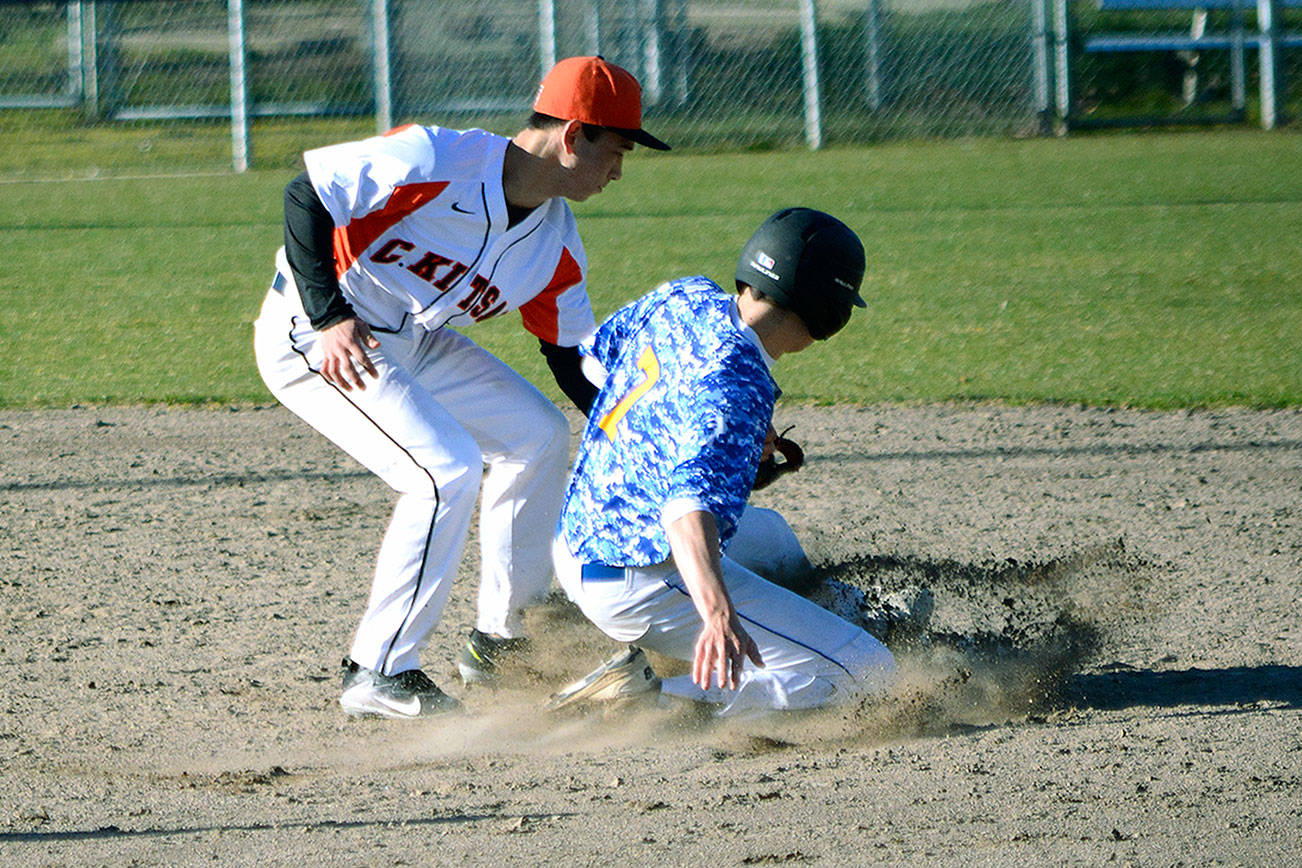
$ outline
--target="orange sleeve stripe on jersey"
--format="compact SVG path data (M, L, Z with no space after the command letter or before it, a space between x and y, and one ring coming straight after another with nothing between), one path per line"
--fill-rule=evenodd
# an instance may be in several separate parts
M563 247L561 256L551 281L539 294L520 308L524 327L531 333L543 340L553 344L557 343L559 332L559 310L557 301L559 294L583 281L582 270L568 249Z
M367 248L383 233L404 218L434 199L448 186L448 182L427 182L396 187L383 207L378 210L350 222L347 226L336 227L333 240L336 274L341 277Z

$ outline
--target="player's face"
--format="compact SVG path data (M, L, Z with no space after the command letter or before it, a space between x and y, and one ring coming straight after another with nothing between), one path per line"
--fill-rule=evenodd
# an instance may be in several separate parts
M589 140L576 123L572 136L567 129L569 183L566 198L576 201L582 201L602 191L608 183L619 179L622 175L622 159L634 146L630 140L607 130L601 130L594 140Z

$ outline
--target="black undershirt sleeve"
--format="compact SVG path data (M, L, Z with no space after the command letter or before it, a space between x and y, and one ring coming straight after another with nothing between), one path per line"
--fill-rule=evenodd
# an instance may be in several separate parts
M335 272L333 245L334 222L316 192L307 174L303 171L286 186L284 199L286 256L304 308L314 329L321 330L355 314L341 292Z
M598 390L584 375L581 368L581 356L577 347L561 347L539 339L540 349L558 385L562 391L584 415L588 415Z

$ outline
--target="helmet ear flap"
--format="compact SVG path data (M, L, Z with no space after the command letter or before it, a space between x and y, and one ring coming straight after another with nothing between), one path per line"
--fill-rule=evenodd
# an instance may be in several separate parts
M826 340L844 328L849 322L853 306L847 303L842 305L824 305L817 314L805 319L805 323L812 337L817 340Z

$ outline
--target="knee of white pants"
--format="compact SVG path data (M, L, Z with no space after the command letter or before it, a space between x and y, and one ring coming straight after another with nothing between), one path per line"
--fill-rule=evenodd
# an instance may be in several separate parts
M392 488L405 495L442 500L468 497L472 499L477 495L483 472L482 458L478 445L466 431L441 431L436 446L424 448L414 446L405 450L410 460L401 462L391 474L382 474Z
M752 506L748 504L740 517L736 530L725 552L727 556L752 572L785 587L808 575L812 567L797 537L783 516L774 510Z
M540 461L564 465L568 463L570 440L570 431L568 419L560 410L549 404L529 420L529 429L531 436L523 441L519 451L531 461Z

